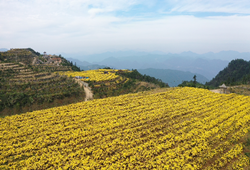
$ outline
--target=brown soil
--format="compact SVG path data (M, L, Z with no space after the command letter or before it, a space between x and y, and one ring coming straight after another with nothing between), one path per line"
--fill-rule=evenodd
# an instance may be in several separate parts
M216 89L212 90L209 90L215 93L221 93L220 89Z
M84 87L85 94L86 98L85 96L85 101L92 100L93 98L93 93L90 89L89 87L85 87L82 81L78 79L73 79L82 87Z

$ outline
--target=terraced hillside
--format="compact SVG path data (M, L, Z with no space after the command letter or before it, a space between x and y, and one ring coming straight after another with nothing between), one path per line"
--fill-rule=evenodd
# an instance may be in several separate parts
M155 93L147 92L130 94L78 103L60 107L0 118L0 148L1 152L0 159L0 169L132 169L189 169L199 170L222 169L249 169L249 148L250 140L245 140L249 137L250 121L250 97L233 94L218 94L202 89L185 87L172 89L166 88L165 92Z
M2 60L8 62L21 62L27 65L32 63L32 62L36 56L41 54L37 52L36 53L33 49L29 48L26 48L28 49L12 49L5 52L1 52L0 55L1 56L0 60Z
M85 96L84 94L84 90L72 79L55 74L50 72L46 72L38 69L34 67L29 67L20 63L0 63L0 106L1 116L5 115L9 115L13 113L18 113L41 109L51 107L55 105L60 105L67 104L78 101L83 101ZM74 97L75 99L71 100L73 99L69 97Z
M64 71L72 71L71 66L62 66L46 65L34 65L36 66L32 66L31 69L35 70L33 71L37 71L41 72L41 71L45 72L49 72Z
M103 69L100 69L96 70L91 70L79 72L74 72L70 71L64 72L56 72L61 75L66 75L69 77L74 77L74 78L82 80L83 82L87 82L88 84L91 88L94 94L94 98L102 98L124 94L132 92L135 92L148 90L161 87L158 84L154 83L140 81L139 79L133 78L128 78L125 73L131 73L134 71L125 70Z
M32 67L37 70L49 72L56 71L68 71L72 70L76 71L80 71L80 68L75 65L71 62L67 60L63 57L60 54L59 56L55 55L42 55L38 52L35 52L33 49L29 48L17 49L19 48L15 49L11 49L5 52L0 52L0 62L14 62L18 63L19 62L25 65Z

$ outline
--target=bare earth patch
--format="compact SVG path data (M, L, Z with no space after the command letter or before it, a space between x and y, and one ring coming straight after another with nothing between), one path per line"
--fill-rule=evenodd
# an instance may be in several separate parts
M215 93L221 93L221 90L219 89L212 89L214 90L209 90Z

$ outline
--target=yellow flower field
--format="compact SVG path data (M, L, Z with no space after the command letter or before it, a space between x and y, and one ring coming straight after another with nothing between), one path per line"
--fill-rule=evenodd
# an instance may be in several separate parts
M130 94L85 102L59 107L6 117L0 119L0 169L133 169L213 169L242 169L248 166L249 160L243 153L243 146L240 141L248 132L250 125L250 97L233 94L225 95L213 93L207 90L194 88L176 88L166 92L151 94L149 92Z
M89 77L88 79L84 79L84 81L94 81L98 82L103 81L114 80L120 76L115 74L115 72L119 71L118 70L106 69L99 69L97 70L90 70L78 72L74 71L61 72L57 72L61 75L65 75L74 77L77 76L85 77ZM104 72L108 72L108 74L104 74Z

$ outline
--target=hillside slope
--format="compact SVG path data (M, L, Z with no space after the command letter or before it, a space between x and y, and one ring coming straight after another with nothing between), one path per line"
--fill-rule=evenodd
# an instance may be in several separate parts
M49 107L58 106L84 100L85 95L83 89L71 78L64 77L57 75L52 72L44 71L40 68L34 67L29 66L18 63L8 63L0 63L0 116L15 114L35 110L44 109ZM70 98L74 97L75 99Z
M246 85L247 84L241 84L243 85L230 86L226 89L231 93L234 93L242 95L250 96L250 84Z
M21 62L27 65L32 64L32 62L36 56L37 58L37 56L41 54L37 52L36 53L33 49L29 48L25 48L27 49L12 49L7 51L1 52L0 53L0 61L11 62Z
M11 49L7 51L1 52L0 53L0 62L9 62L14 63L12 62L18 63L20 62L21 63L28 66L41 67L46 67L50 69L48 70L59 71L60 69L68 71L69 70L80 71L80 68L75 65L73 65L73 63L67 60L63 57L60 54L59 56L55 55L47 55L46 53L44 54L43 55L30 48L23 48L21 49L17 48L15 49ZM67 68L65 67L63 68L62 66L67 66Z
M92 99L92 92L94 98L102 98L134 92L149 90L154 88L163 87L167 87L167 85L158 79L148 76L144 76L139 73L140 72L120 70L105 69L101 70L91 70L87 72L80 72L80 68L75 65L61 56L43 54L43 55L30 48L24 49L12 49L5 52L0 52L0 78L1 82L0 87L0 116L8 115L46 108L84 100L85 95L84 90L88 93L88 99ZM81 76L90 77L84 82L90 84L83 84L72 79L76 76ZM67 77L61 75L68 75L68 79ZM57 74L58 72L61 76Z
M103 69L99 69L97 70L92 70L77 72L67 71L69 72L58 72L58 74L62 75L66 75L69 77L74 77L77 79L79 79L88 84L92 91L95 99L100 98L104 98L113 96L117 96L123 94L131 93L148 90L161 87L168 87L168 85L167 85L160 80L150 76L142 75L136 70L128 71L130 70L125 70Z
M173 88L169 91L154 94L147 92L130 94L85 102L12 116L0 119L1 152L0 169L132 169L244 169L249 169L249 162L247 146L244 142L250 126L250 97L233 94L228 95L216 94L206 90L194 88Z
M235 59L237 60L232 60L228 65L228 66L218 73L215 78L214 78L209 82L206 84L208 85L217 87L223 83L224 83L227 85L233 85L239 83L246 83L250 81L250 61L246 61L242 59Z

